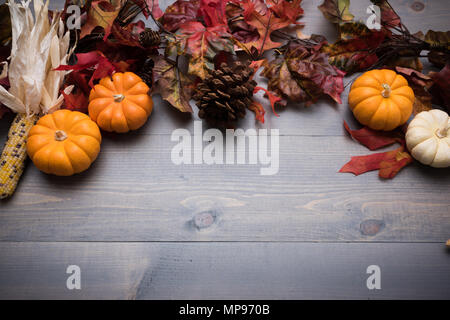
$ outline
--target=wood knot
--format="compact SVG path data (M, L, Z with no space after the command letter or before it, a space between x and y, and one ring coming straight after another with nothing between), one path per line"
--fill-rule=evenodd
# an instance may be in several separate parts
M201 229L207 228L214 224L216 220L217 215L213 212L211 211L207 211L205 212L200 212L196 214L195 215L192 220L193 223L196 228L200 230Z
M417 1L416 1L411 4L412 11L413 10L417 12L418 12L422 11L425 7L425 4L421 2Z
M380 231L384 229L385 225L384 221L380 220L370 219L366 220L364 220L360 225L360 230L361 234L371 236L373 236L380 232Z

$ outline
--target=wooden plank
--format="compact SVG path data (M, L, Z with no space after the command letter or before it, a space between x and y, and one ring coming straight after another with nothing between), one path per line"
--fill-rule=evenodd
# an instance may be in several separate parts
M445 244L397 244L275 243L54 243L0 243L0 299L7 299L388 299L450 299L450 283L447 278L450 271L450 255L445 253ZM81 270L81 290L68 290L66 286L66 270L69 265L78 265ZM379 265L381 273L381 290L368 290L366 284L369 275L366 271L369 265Z
M416 164L403 170L394 180L381 181L374 172L356 177L336 172L353 155L371 153L348 137L302 137L280 136L279 174L261 177L259 170L262 165L174 165L170 159L171 149L175 144L167 135L136 138L124 135L104 138L101 154L91 169L82 174L71 177L56 177L43 174L30 163L14 197L0 204L0 241L212 241L217 240L244 241L317 241L321 240L358 241L374 240L381 241L444 241L448 238L450 227L450 199L441 192L450 189L450 169L430 169Z

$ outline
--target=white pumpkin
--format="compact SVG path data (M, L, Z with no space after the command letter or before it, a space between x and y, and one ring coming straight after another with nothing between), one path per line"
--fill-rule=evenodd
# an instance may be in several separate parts
M450 167L450 116L445 112L434 108L433 110L420 112L409 124L406 135L406 144L412 155L415 159L424 164L439 168Z

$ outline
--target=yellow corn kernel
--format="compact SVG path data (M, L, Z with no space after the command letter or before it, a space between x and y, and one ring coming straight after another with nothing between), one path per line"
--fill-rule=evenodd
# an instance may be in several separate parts
M0 158L0 200L11 196L14 192L24 168L25 161L27 157L26 148L26 140L30 129L36 122L38 118L37 116L28 116L25 114L17 114L11 125L5 145Z

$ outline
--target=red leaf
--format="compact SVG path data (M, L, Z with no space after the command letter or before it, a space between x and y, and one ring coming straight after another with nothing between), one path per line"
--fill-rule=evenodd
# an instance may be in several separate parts
M347 132L356 140L366 147L371 150L376 150L383 147L391 145L397 142L401 142L402 141L398 132L394 131L395 132L388 132L376 131L371 129L367 127L357 130L351 130L346 122L344 120L344 126Z
M93 67L94 71L89 81L89 84L92 88L94 85L93 81L104 77L112 74L116 69L112 63L99 51L93 51L86 53L80 53L76 54L77 60L77 65L61 65L54 70L71 70L78 71L85 70Z
M197 13L199 9L199 0L178 0L166 9L164 14L161 18L161 22L165 29L171 32L174 32L180 28L184 24L191 21L195 21L197 17Z
M254 94L258 92L259 90L263 90L267 96L270 102L272 109L273 113L278 117L279 117L275 110L275 105L276 103L280 103L282 100L282 99L266 89L258 86L254 88Z
M356 175L359 175L368 171L379 170L379 175L381 178L390 179L394 177L401 169L413 161L411 156L405 151L405 147L401 146L395 150L363 156L355 156L338 171L342 173L352 173Z
M207 27L211 27L219 25L227 25L227 20L225 12L225 7L226 1L222 0L200 0L200 6L198 11L198 15L203 17L205 23Z
M253 69L254 71L252 78L253 78L253 77L259 69L266 61L265 59L260 59L262 60L256 60L251 62L249 66L249 67Z
M80 91L76 93L71 93L67 96L62 90L61 92L64 98L66 108L73 111L79 111L85 113L89 112L88 111L88 103L89 105L88 99L84 93Z
M159 5L159 0L146 0L148 7L152 9L151 10L152 14L155 19L158 19L162 17L164 13L163 12L160 8Z
M261 122L262 123L264 123L265 120L264 119L265 111L263 107L259 102L253 101L252 106L251 104L248 108L255 113L255 119Z

